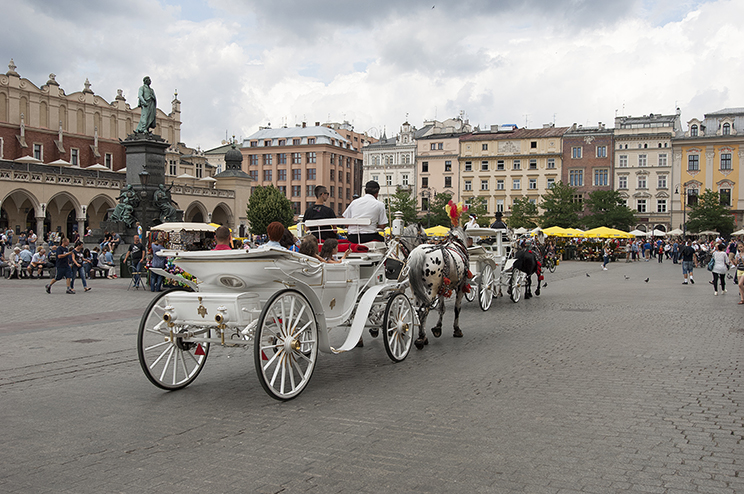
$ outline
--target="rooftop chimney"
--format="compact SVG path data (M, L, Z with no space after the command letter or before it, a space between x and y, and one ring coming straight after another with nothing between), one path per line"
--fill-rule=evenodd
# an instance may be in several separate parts
M303 121L302 124L302 128L306 128L306 122Z

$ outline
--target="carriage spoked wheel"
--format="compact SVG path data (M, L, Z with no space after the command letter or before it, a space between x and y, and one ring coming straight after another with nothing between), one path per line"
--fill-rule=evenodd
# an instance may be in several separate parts
M556 269L556 262L554 258L550 258L548 262L546 263L547 265L547 267L550 273L554 273Z
M279 400L289 400L299 395L307 385L312 375L316 363L318 351L318 332L316 319L311 305L301 292L291 289L286 289L276 293L267 301L259 317L254 344L254 362L259 381L266 392L272 397Z
M514 269L511 277L510 284L510 298L514 303L518 303L522 298L525 287L525 280L526 278L525 274L521 271Z
M482 272L478 289L479 301L480 308L484 311L487 311L490 307L495 294L494 286L495 282L493 269L491 265L485 264Z
M195 380L205 364L209 350L209 343L201 343L189 342L177 337L178 333L184 331L177 323L171 326L164 319L167 305L166 296L170 293L181 289L170 289L159 294L150 303L141 320L138 333L138 354L140 364L146 376L154 385L166 390L177 390L185 387ZM171 332L176 337L171 339Z
M475 300L478 288L478 285L474 283L470 283L470 290L464 294L465 299L469 302L471 302Z
M388 300L384 313L382 330L384 338L383 339L386 352L390 359L396 362L404 361L410 351L415 332L415 316L412 304L407 296L402 293L397 293Z

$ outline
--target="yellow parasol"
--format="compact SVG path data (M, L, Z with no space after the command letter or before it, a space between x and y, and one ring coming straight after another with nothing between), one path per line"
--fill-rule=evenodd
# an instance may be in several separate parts
M438 225L433 227L432 227L425 230L428 236L438 236L440 237L445 236L449 233L449 229L448 228L443 226Z
M584 232L581 236L585 238L634 238L634 235L632 235L627 232L611 228L605 227L598 227Z

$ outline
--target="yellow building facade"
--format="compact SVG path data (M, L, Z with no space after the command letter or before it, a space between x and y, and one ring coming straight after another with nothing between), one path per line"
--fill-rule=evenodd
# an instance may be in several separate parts
M744 223L744 198L739 188L744 179L744 169L741 165L744 157L744 108L730 108L707 114L703 120L694 118L689 121L684 135L673 140L673 150L674 168L677 172L673 198L673 214L672 223L675 228L685 229L683 224L692 204L696 202L698 196L708 189L719 193L722 204L728 206L736 221L737 229Z
M562 136L570 128L549 126L541 129L518 129L511 127L499 129L494 126L490 131L479 131L461 137L459 162L460 176L460 197L469 204L475 196L486 200L489 216L501 211L507 217L515 200L526 196L531 202L539 205L540 199L553 184L561 179L562 157Z

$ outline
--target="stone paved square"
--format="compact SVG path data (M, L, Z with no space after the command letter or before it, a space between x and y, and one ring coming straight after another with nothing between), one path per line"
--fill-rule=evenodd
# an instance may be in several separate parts
M321 354L313 378L304 393L290 402L277 402L265 394L256 378L251 350L213 347L204 370L192 385L177 392L165 392L149 384L137 362L136 334L140 316L153 294L127 290L128 280L93 280L91 292L66 295L60 286L47 296L40 280L0 280L1 307L0 389L3 447L0 453L0 492L111 492L455 492L604 493L609 492L732 493L743 492L744 434L742 371L744 325L736 287L729 280L729 293L714 297L706 269L695 269L696 285L682 286L681 266L668 262L611 263L607 272L597 263L564 262L550 275L541 296L515 304L501 297L487 313L467 302L461 316L464 339L451 338L452 302L448 303L444 335L397 365L389 361L379 340L366 339L364 348L337 356Z

